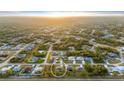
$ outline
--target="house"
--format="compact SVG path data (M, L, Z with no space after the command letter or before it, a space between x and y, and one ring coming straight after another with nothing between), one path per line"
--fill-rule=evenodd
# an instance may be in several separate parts
M0 57L3 58L7 58L10 53L9 51L0 51Z
M84 59L85 63L89 63L93 64L93 60L92 57L84 57Z
M77 71L79 71L79 72L83 70L83 65L78 66L77 69L76 67Z
M13 66L13 65L9 66L8 66L1 68L0 73L2 74L6 74Z
M15 47L11 49L15 50L18 50L22 48L24 46L21 44L20 44Z
M44 51L42 50L38 50L39 53L44 53Z
M75 47L71 46L69 47L68 47L70 51L74 51L75 49Z
M110 58L117 58L118 56L118 54L110 52L111 53L108 53L107 57Z
M57 56L57 51L53 51L52 54L53 56Z
M124 73L124 66L117 66L119 70L123 73Z
M53 51L52 54L54 56L63 56L64 54L64 52L62 51Z
M75 57L73 56L71 56L69 57L68 58L69 61L74 61L75 59Z
M18 65L14 67L13 70L15 72L19 72L21 69L21 65Z
M111 73L113 72L117 72L121 73L119 74L124 73L124 66L111 66L113 67L109 67L108 71Z
M114 35L107 33L109 34L105 34L102 38L110 38L114 37Z
M28 46L24 49L27 50L32 50L34 48L35 44L28 44Z
M11 49L13 47L10 45L6 44L2 46L1 45L0 50L4 50Z
M83 63L84 59L83 57L79 56L75 58L76 62Z
M76 63L75 57L71 56L72 57L68 57L68 61L74 64Z
M92 44L90 45L95 44L96 44L96 40L95 39L91 39L90 41L89 39L89 44Z
M43 70L43 67L35 67L35 68L32 72L32 74L41 74Z
M32 67L25 67L22 71L22 73L31 73L32 71Z
M67 71L73 71L73 67L71 66L67 66Z
M81 40L81 37L79 36L75 36L76 41L77 40Z
M77 59L76 60L84 61L83 60L85 59L83 57L79 56L75 58Z
M124 47L121 47L121 50L124 51Z
M2 74L6 74L10 69L10 68L5 67L1 69L0 72Z
M26 54L19 54L15 57L20 58L25 58L26 56Z
M62 56L64 56L64 52L63 51L59 51L59 55Z
M39 58L34 56L33 56L30 61L31 62L37 62Z
M119 72L121 71L117 68L119 67L114 66L116 67L110 67L109 72L116 72L114 71Z

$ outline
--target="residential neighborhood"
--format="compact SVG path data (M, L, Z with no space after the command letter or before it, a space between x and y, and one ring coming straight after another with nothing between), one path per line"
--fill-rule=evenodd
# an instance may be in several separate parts
M115 18L111 17L106 17L106 20L104 17L96 18L98 17L84 18L80 17L60 19L56 19L56 22L54 19L32 18L27 18L23 23L18 16L18 18L14 18L11 21L9 17L10 23L0 18L1 22L3 21L4 24L0 24L0 79L37 79L41 80L48 79L101 79L124 79L124 39L123 41L124 33L124 22L119 17ZM28 22L33 19L33 22ZM15 24L10 24L12 22Z

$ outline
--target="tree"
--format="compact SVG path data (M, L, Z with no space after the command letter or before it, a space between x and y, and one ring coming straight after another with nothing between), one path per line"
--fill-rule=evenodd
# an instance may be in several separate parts
M84 66L85 70L90 74L88 75L97 76L103 76L108 74L108 70L102 65L95 65L85 64Z

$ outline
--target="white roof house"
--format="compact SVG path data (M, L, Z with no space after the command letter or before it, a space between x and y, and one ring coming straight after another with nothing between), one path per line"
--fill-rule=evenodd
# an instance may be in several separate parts
M11 68L6 67L1 69L2 72L7 71Z
M75 57L71 56L72 57L68 57L68 61L69 61L74 64L76 63Z
M70 56L69 58L68 56L68 60L73 61L75 60L75 57L74 56Z
M43 53L45 51L41 50L38 50L39 53Z
M12 47L12 45L6 44L1 47L3 49L11 49Z
M43 71L43 67L35 67L35 68L32 73L33 74L37 73L35 72Z
M16 50L17 50L23 47L23 46L24 45L20 44L18 45L11 49Z
M121 47L121 50L124 51L124 47Z
M123 72L124 72L124 66L117 66L120 71Z
M28 46L24 49L29 50L30 50L34 48L35 44L28 44Z
M109 68L109 72L113 72L116 71L120 73L123 73L124 71L124 66L114 66L116 67L111 67Z
M26 54L18 54L17 57L20 58L25 58L26 56Z
M113 67L111 68L112 72L116 71L119 72L121 71L117 68L119 67Z
M84 59L85 58L78 56L80 57L76 57L76 60L80 60L83 61Z

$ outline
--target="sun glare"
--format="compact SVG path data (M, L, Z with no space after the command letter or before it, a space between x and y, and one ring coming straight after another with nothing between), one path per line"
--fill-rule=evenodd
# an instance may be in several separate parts
M51 12L42 16L54 18L67 17L74 17L79 16L77 17L82 16L122 16L122 14L103 14L92 12Z
M76 16L93 16L94 14L82 12L75 12L77 13L73 12L52 12L47 15L45 15L43 16L55 18L64 17L68 17L73 16L71 17Z

